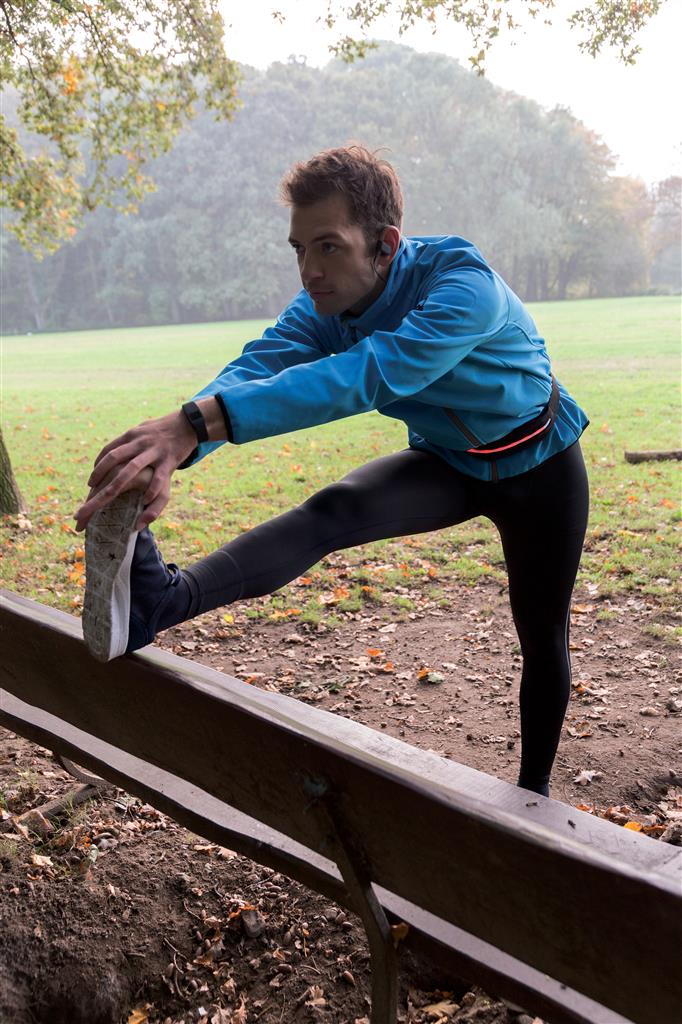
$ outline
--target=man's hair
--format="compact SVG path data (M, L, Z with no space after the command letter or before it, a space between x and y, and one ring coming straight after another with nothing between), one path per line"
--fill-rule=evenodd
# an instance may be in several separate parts
M324 150L306 161L295 164L280 183L280 198L284 204L290 206L307 206L336 194L344 195L347 203L351 221L361 227L370 248L375 245L383 228L389 226L401 227L403 212L403 197L397 175L392 166L359 144L352 144L346 147Z

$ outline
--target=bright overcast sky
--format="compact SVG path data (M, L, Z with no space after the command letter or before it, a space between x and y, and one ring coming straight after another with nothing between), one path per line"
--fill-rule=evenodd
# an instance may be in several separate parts
M487 59L487 77L496 84L536 100L545 107L566 106L590 128L597 132L619 159L617 172L641 177L649 184L682 171L682 132L679 114L679 97L682 93L682 76L679 49L682 36L682 2L669 0L641 34L642 52L634 66L623 65L608 51L593 59L578 52L579 33L565 25L566 16L579 5L575 0L557 0L551 28L536 24L496 40ZM305 55L310 64L323 65L331 58L327 48L334 35L315 20L326 7L324 0L251 0L239 6L220 0L226 24L226 48L231 58L262 68L275 61L286 61L290 54ZM442 20L435 35L425 26L415 27L399 38L395 22L386 18L376 24L371 34L377 38L394 39L422 51L437 51L459 59L465 66L473 48L470 39L462 28ZM287 17L281 25L271 15L277 9Z

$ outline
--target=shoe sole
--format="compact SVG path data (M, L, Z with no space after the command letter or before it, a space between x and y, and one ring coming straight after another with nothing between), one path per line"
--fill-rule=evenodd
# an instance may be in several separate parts
M143 508L143 492L129 491L120 495L108 506L94 514L85 531L86 585L82 620L84 640L89 651L98 661L107 662L125 653L128 644L130 609L130 569L138 532L135 525Z

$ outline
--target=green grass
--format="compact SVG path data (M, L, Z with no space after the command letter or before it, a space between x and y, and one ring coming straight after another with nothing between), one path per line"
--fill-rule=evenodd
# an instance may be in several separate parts
M229 323L64 333L4 338L2 372L5 437L34 530L19 532L10 520L2 524L2 585L57 607L77 608L82 594L81 537L72 531L72 513L87 493L86 481L95 455L104 444L140 420L168 412L210 380L266 324L262 320ZM591 518L579 582L597 582L602 593L647 592L667 606L672 600L680 519L679 463L628 464L623 461L623 450L680 448L679 339L679 299L671 296L537 304L531 308L548 344L555 371L592 419L583 442L592 488ZM174 478L172 502L155 529L166 557L183 564L225 542L230 537L288 508L365 461L405 447L407 433L402 425L375 413L222 451ZM412 596L395 589L441 584L452 576L471 585L484 576L505 580L502 552L494 529L482 519L447 531L356 548L346 554L352 571L325 562L309 572L310 583L283 591L255 613L281 619L296 610L307 622L358 611L370 604L385 603L406 613L412 606ZM320 604L319 596L332 594L339 589L332 604Z

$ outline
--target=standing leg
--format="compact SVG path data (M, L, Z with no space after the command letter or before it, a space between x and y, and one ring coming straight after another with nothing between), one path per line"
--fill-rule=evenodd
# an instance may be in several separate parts
M450 526L476 515L467 478L430 453L408 449L364 464L340 481L317 492L301 505L250 530L183 571L193 595L189 617L235 601L271 593L300 575L330 552L380 539L426 532Z
M549 779L570 694L571 672L568 638L571 596L581 555L588 514L588 480L578 443L530 472L497 486L506 487L504 511L491 516L499 527L508 570L510 603L523 657L520 697L522 752L518 785L549 796Z

